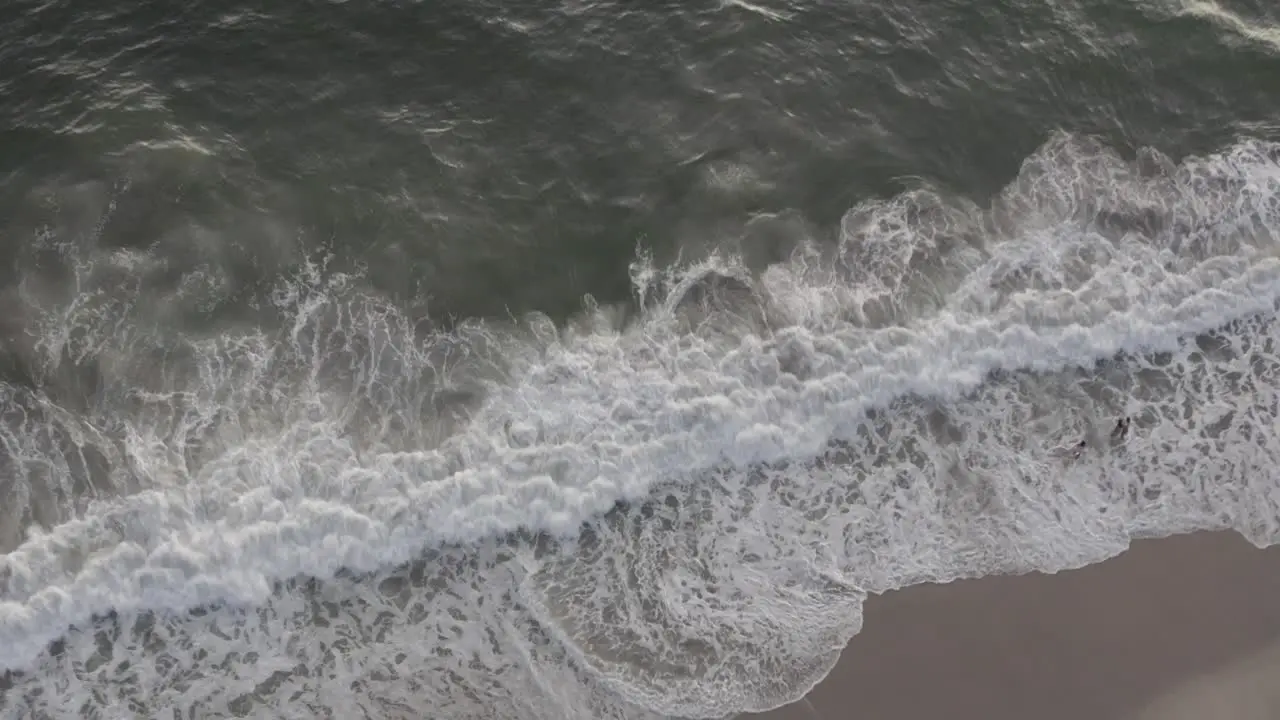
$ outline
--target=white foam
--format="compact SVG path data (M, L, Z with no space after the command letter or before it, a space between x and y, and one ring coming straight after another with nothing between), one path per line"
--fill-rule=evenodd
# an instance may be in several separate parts
M1273 51L1280 50L1280 27L1266 23L1264 19L1248 19L1229 10L1213 0L1182 0L1179 14L1201 18L1256 44L1264 46Z
M85 664L104 651L87 630L72 631L63 656L43 654L46 644L96 613L178 610L222 600L234 604L196 619L162 615L164 653L123 632L107 654L135 659L111 676L152 713L193 703L271 703L297 692L336 711L364 707L432 708L437 717L642 717L640 710L702 718L785 703L822 677L859 624L862 595L929 579L1084 565L1123 550L1131 537L1233 526L1259 545L1273 543L1280 523L1280 482L1276 481L1274 312L1280 299L1280 147L1252 141L1176 166L1152 152L1129 164L1098 145L1065 135L1050 140L988 212L923 190L852 209L834 246L801 248L792 259L755 276L726 255L661 273L639 260L633 271L643 319L621 330L600 310L560 332L539 317L507 329L478 324L422 341L395 307L360 293L356 279L313 268L274 298L289 327L279 336L253 330L203 339L156 337L139 319L149 309L108 297L49 315L47 358L87 350L104 358L109 396L81 422L117 437L112 486L138 490L103 496L0 559L0 667L32 670L25 682L78 686L30 701L75 709L99 682ZM323 591L358 609L316 631L308 593L272 585L300 574L329 578L341 569L376 572L375 580L327 582ZM212 624L231 629L258 659L215 669L209 648L198 658L189 645ZM4 440L32 464L54 454L29 425ZM548 553L497 538L518 530L548 531L569 544ZM456 543L416 581L393 567ZM372 583L399 578L426 596L383 600ZM1122 448L1108 449L1109 424L1120 414L1138 418ZM441 413L445 396L475 398L464 420ZM348 638L339 662L316 649L321 637ZM1056 452L1083 436L1094 442L1078 461ZM138 676L162 654L180 668ZM338 662L359 681L320 680ZM266 691L258 687L277 668L289 679ZM1218 341L1205 351L1195 337L1214 330ZM606 515L621 500L639 504Z

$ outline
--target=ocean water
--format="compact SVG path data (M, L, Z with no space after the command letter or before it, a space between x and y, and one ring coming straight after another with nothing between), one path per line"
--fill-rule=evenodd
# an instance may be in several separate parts
M1280 9L1258 0L1001 0L997 2L555 1L207 3L9 0L0 36L0 718L406 718L510 720L713 718L790 703L823 677L860 625L865 595L922 582L1083 566L1120 553L1132 539L1229 527L1261 547L1280 541Z

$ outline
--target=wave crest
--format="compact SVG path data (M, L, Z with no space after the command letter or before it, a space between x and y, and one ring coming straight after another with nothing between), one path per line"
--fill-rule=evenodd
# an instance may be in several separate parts
M361 291L358 278L310 265L272 294L272 323L202 336L175 334L147 321L155 309L109 282L110 257L74 256L78 292L62 303L26 296L39 336L27 362L48 376L65 363L94 364L101 390L90 407L70 415L41 389L2 386L11 407L0 432L9 473L30 498L59 496L57 513L28 512L29 533L0 560L0 668L62 662L43 653L49 643L95 615L125 616L222 604L283 612L294 592L278 584L299 576L380 573L450 547L505 554L455 582L476 589L492 573L511 578L507 591L570 667L629 703L660 713L704 717L781 705L821 678L859 624L863 595L926 580L1077 566L1120 552L1132 537L1232 526L1260 545L1275 542L1280 511L1276 478L1274 312L1280 299L1280 147L1246 140L1217 155L1174 163L1148 150L1130 161L1084 138L1051 138L988 210L928 189L859 205L848 213L834 242L799 244L788 260L753 270L728 253L661 271L641 257L633 267L638 318L595 306L562 329L538 315L507 324L472 321L449 333L424 331L396 306ZM1108 426L1120 415L1134 420L1124 443L1109 445ZM462 662L439 657L419 661L472 678ZM283 658L299 653L264 634L255 640ZM511 639L520 621L483 610ZM543 534L552 551L518 539ZM372 649L349 660L366 672ZM1087 451L1063 453L1084 437Z

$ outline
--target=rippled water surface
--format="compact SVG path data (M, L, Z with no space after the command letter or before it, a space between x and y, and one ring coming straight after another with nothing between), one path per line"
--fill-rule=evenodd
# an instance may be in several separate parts
M865 595L930 580L1077 567L1117 554L1134 538L1231 527L1259 546L1280 539L1280 94L1280 11L1259 0L944 2L473 2L117 3L11 0L0 28L0 671L0 718L415 718L507 720L710 718L786 704L821 679L860 624Z

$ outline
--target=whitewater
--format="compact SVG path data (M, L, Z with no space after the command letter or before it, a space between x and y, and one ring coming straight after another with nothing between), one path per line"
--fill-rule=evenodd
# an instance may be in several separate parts
M199 333L174 330L165 313L199 304L219 278L194 270L171 298L146 282L156 262L143 251L100 251L89 237L43 237L74 271L61 288L30 281L13 302L32 341L18 351L39 382L0 384L0 670L0 717L186 717L711 718L794 701L824 676L860 625L864 597L920 582L1085 566L1122 552L1132 539L1230 527L1261 547L1280 536L1277 311L1280 295L1280 145L1245 139L1215 154L1175 161L1149 149L1128 158L1087 138L1059 133L1031 156L1005 190L983 204L928 186L850 208L833 238L786 213L762 215L711 254L656 268L642 250L632 268L634 304L610 308L586 298L583 313L559 325L540 315L430 329L319 257L272 289L257 321ZM786 237L787 260L752 264L753 244ZM62 379L93 367L95 393L79 399ZM1127 435L1108 435L1121 418L1132 420Z

